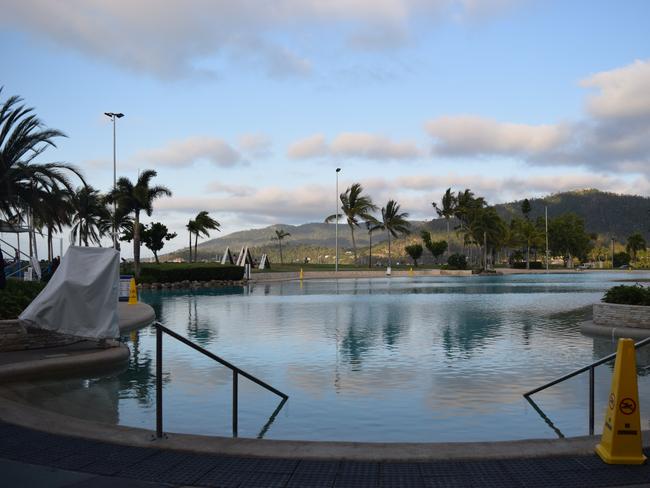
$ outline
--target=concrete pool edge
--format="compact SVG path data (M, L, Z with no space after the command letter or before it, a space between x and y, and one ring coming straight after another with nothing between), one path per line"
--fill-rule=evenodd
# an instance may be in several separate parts
M113 425L79 419L44 410L15 401L12 392L0 386L0 421L53 434L137 447L164 449L200 453L268 458L403 462L445 460L478 460L582 455L593 453L598 437L580 437L564 439L541 439L489 442L410 443L327 442L311 441L265 440L242 438L234 439L230 438L170 433L165 439L155 439L153 431L137 428ZM644 445L650 445L650 432L644 432Z

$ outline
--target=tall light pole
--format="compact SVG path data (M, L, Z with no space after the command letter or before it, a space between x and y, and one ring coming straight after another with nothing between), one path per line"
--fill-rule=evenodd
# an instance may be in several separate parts
M335 272L338 272L338 260L339 262L338 254L339 250L338 241L338 231L339 209L339 200L338 179L339 173L341 170L341 168L336 168L336 209L335 216L336 214L335 227L335 243L336 247L335 262Z
M616 238L617 237L613 236L611 238L611 246L612 264L612 271L614 268L614 263L615 245Z
M125 114L119 113L108 112L104 114L109 117L112 121L113 125L113 191L117 190L116 189L116 118L122 118ZM117 242L116 201L114 197L113 202L113 227L112 231L113 237L113 248L117 250Z
M548 208L549 207L545 206L545 228L546 250L546 270L548 274L549 268L549 256L548 235Z

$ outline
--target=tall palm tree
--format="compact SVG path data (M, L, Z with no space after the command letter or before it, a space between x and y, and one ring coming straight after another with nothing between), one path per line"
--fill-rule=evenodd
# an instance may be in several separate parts
M483 266L487 269L487 256L489 249L493 250L505 242L508 234L506 225L496 211L494 207L481 208L474 213L474 214L469 226L466 236L470 238L470 242L475 243L479 249L483 247Z
M71 231L71 243L75 243L78 236L79 246L83 244L88 247L90 243L99 244L102 236L102 222L110 217L104 203L104 199L99 191L90 186L83 186L77 189L72 199L72 213L70 222L72 226Z
M275 231L275 237L272 237L272 239L277 240L279 245L280 260L280 264L283 264L282 244L282 240L286 237L292 235L288 232L287 232L282 229L278 229L276 230Z
M189 236L189 263L192 263L192 236L198 232L198 226L195 220L194 219L190 219L186 225L186 229L188 230Z
M34 216L34 228L45 229L47 234L48 261L52 261L53 255L53 232L61 233L64 226L69 226L71 223L71 216L74 212L74 208L72 204L74 194L70 194L67 190L55 186L50 192L43 191L36 207L32 207L32 211Z
M368 267L372 269L372 233L376 230L380 229L381 225L377 219L373 218L365 221L365 226L368 231L369 241L369 252Z
M8 219L14 214L37 205L44 192L48 193L57 188L64 188L71 193L75 190L69 178L69 173L77 175L85 185L81 172L72 166L64 163L52 163L38 164L33 161L49 147L55 147L54 138L66 136L59 130L43 128L42 123L33 112L33 108L26 108L19 97L11 96L0 107L0 213Z
M199 234L205 237L209 237L209 230L215 230L220 231L220 223L214 219L210 217L207 211L202 211L197 214L194 220L195 226L195 235L194 258L198 262L198 255L197 251Z
M409 215L407 212L400 213L400 205L394 200L389 200L384 208L382 206L381 213L382 219L378 224L377 228L387 231L388 241L388 266L391 267L391 235L396 238L400 235L406 235L410 233L410 223L406 220Z
M632 256L632 260L636 261L637 252L641 251L646 249L646 242L642 234L637 232L628 237L626 248L626 251Z
M456 209L458 202L456 196L451 192L451 188L448 188L442 197L441 201L441 205L439 208L435 201L431 203L440 218L445 218L447 225L447 242L450 243L450 219L455 216Z
M361 221L372 219L371 211L377 211L377 206L373 204L372 199L368 196L363 195L363 189L360 183L356 183L346 189L346 191L340 194L341 208L343 215L345 215L350 230L353 247L354 261L357 262L357 253L354 232L354 228L359 226ZM328 223L336 220L337 215L335 214L326 218L324 222Z
M140 274L140 249L141 245L140 230L140 214L143 210L148 216L152 216L154 200L164 196L171 196L172 192L166 186L150 186L151 181L158 173L154 170L146 170L139 174L138 179L134 185L127 177L120 177L117 182L116 187L111 193L109 197L109 202L116 201L117 205L121 207L123 212L127 214L134 213L134 268L136 279Z

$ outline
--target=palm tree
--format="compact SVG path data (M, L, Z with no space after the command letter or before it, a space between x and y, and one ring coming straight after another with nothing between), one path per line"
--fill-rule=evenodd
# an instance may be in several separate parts
M280 260L280 264L283 264L282 243L282 240L286 237L290 236L291 234L287 232L282 229L277 229L279 230L275 230L275 237L272 237L273 240L277 240L279 245Z
M47 233L48 261L52 261L53 255L53 232L61 233L64 226L69 226L71 223L71 216L74 211L72 204L73 197L67 190L56 187L50 192L41 192L40 204L37 208L32 207L34 218L34 227L40 229L45 228Z
M207 211L200 211L197 215L193 221L195 224L195 238L194 257L195 261L198 261L198 255L197 250L199 234L203 235L205 237L209 237L209 230L215 230L220 231L220 223L210 217Z
M127 214L134 213L134 267L136 279L140 274L140 214L143 210L150 217L153 211L153 201L163 196L171 196L172 192L167 188L163 186L150 186L150 182L158 173L154 170L144 170L139 176L135 185L127 177L120 177L117 182L116 187L110 194L109 201L116 201L117 205L121 207L123 212Z
M355 263L357 262L357 253L354 232L354 227L360 226L360 220L369 220L373 218L371 212L377 210L377 206L373 204L372 199L368 196L362 195L363 191L361 184L356 183L347 188L345 192L340 194L341 206L342 213L346 216L347 222L350 229ZM328 223L336 220L337 216L335 213L326 218L324 222Z
M407 212L400 213L400 206L395 200L389 200L384 208L383 206L381 212L382 219L377 228L387 231L388 239L388 266L391 267L391 235L396 238L400 235L406 235L410 233L410 223L406 220L409 215Z
M11 96L0 107L0 212L9 220L12 214L19 213L30 207L36 207L44 192L49 193L56 189L64 188L71 193L75 190L67 173L75 174L85 183L79 171L70 165L62 163L52 163L38 164L33 161L49 147L55 147L54 138L66 136L59 130L43 128L42 123L33 112L33 108L26 108L19 97Z
M186 229L188 230L189 234L189 263L193 262L192 261L192 236L198 232L198 226L195 220L191 219L190 219L186 225Z
M494 250L504 242L507 236L507 227L496 211L495 207L481 208L475 212L473 218L470 223L466 236L479 247L483 247L483 253L484 259L483 266L487 269L487 254L490 249Z
M368 267L372 269L372 232L382 227L378 220L373 217L365 222L366 227L368 231L369 239L369 252Z
M104 203L104 199L99 191L90 186L84 186L77 189L74 194L71 201L72 213L70 222L72 226L71 231L71 243L75 243L78 236L79 246L83 244L87 247L91 243L99 244L102 236L102 222L110 217Z
M627 241L626 250L632 257L633 261L636 261L637 252L646 249L646 242L644 238L641 234L637 232L629 236Z
M540 239L543 235L540 229L532 222L528 219L526 214L525 219L515 219L513 227L515 239L526 245L526 269L530 269L530 251L531 247L537 248Z
M432 202L432 205L440 218L445 218L447 225L447 242L450 243L450 219L455 216L456 209L458 202L456 196L451 192L451 188L448 188L442 197L441 202L441 207L437 206L436 202Z

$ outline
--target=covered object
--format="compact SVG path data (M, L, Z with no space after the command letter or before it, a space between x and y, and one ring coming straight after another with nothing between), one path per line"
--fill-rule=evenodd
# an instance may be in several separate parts
M115 338L119 336L118 300L119 254L116 250L108 248L95 248L70 246L56 271L44 289L18 317L25 325L86 338Z

